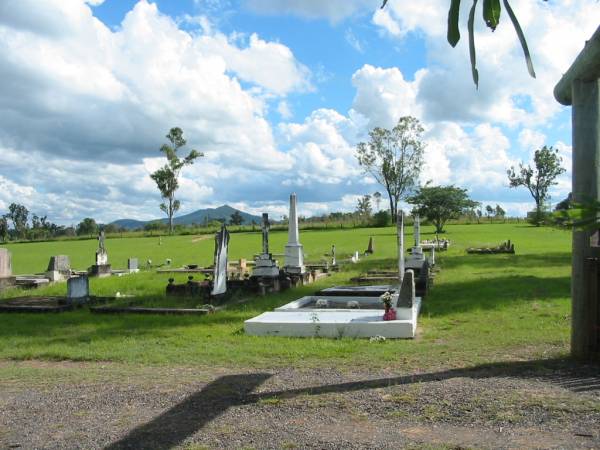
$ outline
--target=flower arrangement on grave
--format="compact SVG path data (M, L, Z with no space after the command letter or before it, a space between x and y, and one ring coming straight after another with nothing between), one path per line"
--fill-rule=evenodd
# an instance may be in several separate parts
M383 318L384 321L396 320L396 312L392 307L392 293L388 291L384 293L381 297L381 299L384 305L385 311Z

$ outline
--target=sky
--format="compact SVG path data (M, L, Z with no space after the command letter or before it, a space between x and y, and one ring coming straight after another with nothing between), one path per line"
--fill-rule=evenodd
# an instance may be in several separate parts
M416 116L424 126L425 160L420 182L464 187L475 201L501 206L511 215L524 215L534 204L526 188L509 189L506 168L532 162L533 152L545 144L558 148L566 171L551 191L551 203L557 203L571 191L571 108L560 106L552 96L553 88L600 23L600 3L596 0L511 0L532 52L537 79L529 77L517 38L505 12L495 33L485 27L478 11L476 42L480 80L479 90L472 83L466 39L467 1L461 11L462 40L452 49L446 41L447 0L390 1L383 11L379 0L22 0L0 4L0 214L13 202L24 204L30 211L63 225L75 224L87 216L104 223L123 218L146 220L161 217L159 192L149 175L166 162L159 151L171 126L182 128L188 144L180 153L195 149L205 156L183 170L180 183L181 214L225 204L256 214L267 212L276 219L287 213L290 192L298 194L299 214L307 216L354 210L359 196L386 191L362 171L355 158L356 144L368 140L368 131L377 126L391 128L404 115Z

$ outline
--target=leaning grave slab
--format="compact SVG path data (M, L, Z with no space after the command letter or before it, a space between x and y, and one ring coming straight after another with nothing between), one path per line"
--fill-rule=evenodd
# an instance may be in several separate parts
M400 285L361 286L341 286L325 289L313 296L306 296L282 306L271 312L266 312L245 322L244 326L246 334L258 336L323 337L337 338L342 337L353 337L358 338L380 336L387 338L414 338L416 331L418 314L421 306L421 298L415 296L414 275L412 271L404 272L403 214L399 212L398 223L399 267L398 278ZM384 305L380 297L387 292L392 292L392 300L396 314L396 320L383 320Z

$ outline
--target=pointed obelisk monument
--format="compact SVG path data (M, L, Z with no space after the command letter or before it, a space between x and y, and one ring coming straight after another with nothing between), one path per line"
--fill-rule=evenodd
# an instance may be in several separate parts
M398 210L397 217L397 232L398 254L398 266L399 284L401 286L404 275L405 269L404 246L404 215L402 210Z
M289 274L300 275L305 273L306 269L304 265L303 248L299 241L299 235L297 211L297 198L294 192L290 196L289 222L288 227L288 242L285 248L285 254L284 271Z

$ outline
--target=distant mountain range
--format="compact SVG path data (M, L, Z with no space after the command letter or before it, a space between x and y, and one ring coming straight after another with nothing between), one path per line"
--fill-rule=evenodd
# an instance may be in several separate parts
M237 211L241 214L244 224L250 224L254 222L258 224L261 223L262 218L258 216L252 215L236 209L228 205L224 205L219 207L202 209L196 211L182 216L175 217L173 221L175 225L179 224L186 225L196 224L201 225L208 221L221 219L225 219L228 224L232 214ZM168 218L161 218L147 221L142 221L131 219L120 219L110 223L126 229L134 229L143 228L146 224L157 221L168 223Z

